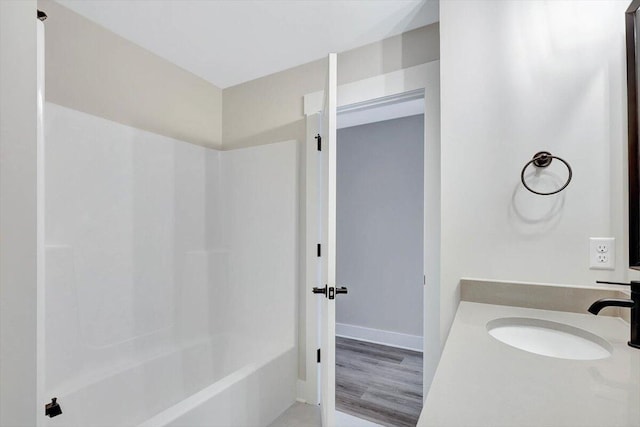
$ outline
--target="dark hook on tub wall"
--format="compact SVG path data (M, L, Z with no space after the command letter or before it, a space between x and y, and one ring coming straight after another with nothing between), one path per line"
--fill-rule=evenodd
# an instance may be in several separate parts
M568 162L561 158L553 155L549 152L545 151L541 151L536 153L530 161L526 163L521 172L521 180L524 187L532 193L540 195L551 195L559 193L568 186L572 179L572 169ZM535 190L528 186L525 180L525 173L527 168L532 164L538 168L545 168L550 165L553 159L556 159L564 164L568 171L568 178L562 187L555 191L549 192L540 192Z
M58 398L54 397L51 399L51 403L46 404L45 407L45 415L51 418L62 414L61 406L57 403L57 399Z

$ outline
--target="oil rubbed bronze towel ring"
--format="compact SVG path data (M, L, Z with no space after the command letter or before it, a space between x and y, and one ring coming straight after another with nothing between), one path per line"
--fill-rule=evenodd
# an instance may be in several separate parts
M542 151L535 154L532 159L523 167L521 174L521 179L522 183L526 189L535 194L542 195L552 195L560 192L568 186L572 178L572 168L566 161L559 157L553 156L550 152ZM536 167L540 168L544 168L550 165L553 159L556 159L563 163L567 168L568 172L568 178L562 187L555 191L551 192L540 192L533 189L528 186L525 181L525 172L528 166L532 164Z

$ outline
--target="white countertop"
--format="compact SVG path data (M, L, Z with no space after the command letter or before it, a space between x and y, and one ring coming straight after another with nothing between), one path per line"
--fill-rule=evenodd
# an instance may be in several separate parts
M556 426L597 426L602 427L625 426L640 427L640 350L628 347L629 326L621 318L470 302L462 301L459 307L417 427L475 426L500 427L533 426L537 427ZM533 354L507 345L490 336L486 326L489 321L504 317L527 317L556 321L589 331L607 340L613 347L612 355L605 359L584 361L560 359Z

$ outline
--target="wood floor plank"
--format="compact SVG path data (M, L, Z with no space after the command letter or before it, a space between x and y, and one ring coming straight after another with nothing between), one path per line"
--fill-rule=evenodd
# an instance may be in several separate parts
M360 418L366 419L375 423L388 427L415 427L417 421L414 417L370 403L357 399L344 399L341 404L338 410Z
M336 375L341 375L343 378L339 381L342 383L357 386L366 390L370 388L384 390L401 393L404 392L422 395L422 384L416 382L403 380L403 378L385 378L380 375L383 374L389 375L389 373L373 372L367 373L366 376L361 375L363 374L350 372L347 367L345 370L341 369L336 369Z
M350 397L358 399L362 397L367 390L367 388L352 382L336 382L336 394L341 396Z
M406 356L402 362L401 363L402 365L419 367L417 368L422 369L423 363L422 353L418 355L412 355Z
M385 426L398 427L412 427L416 425L422 406L422 354L418 352L349 339L341 337L336 337L336 406L338 410Z
M361 346L354 346L346 344L343 344L343 348L351 353L354 353L360 355L367 356L376 360L394 362L399 363L403 360L404 356L379 350L369 346L365 347Z
M412 415L421 410L422 402L420 398L416 399L415 395L400 393L394 393L378 389L368 389L361 397L361 399L395 411Z

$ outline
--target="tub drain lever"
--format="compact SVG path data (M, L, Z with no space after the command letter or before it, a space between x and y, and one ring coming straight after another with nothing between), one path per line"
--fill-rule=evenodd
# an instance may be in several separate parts
M62 414L62 411L60 406L57 402L57 398L56 397L52 398L51 403L46 404L45 407L45 415L50 417L51 418Z

